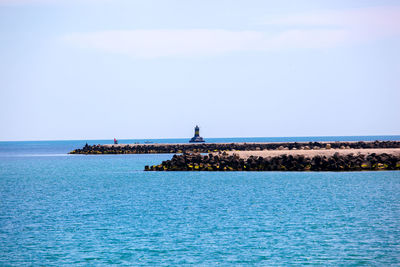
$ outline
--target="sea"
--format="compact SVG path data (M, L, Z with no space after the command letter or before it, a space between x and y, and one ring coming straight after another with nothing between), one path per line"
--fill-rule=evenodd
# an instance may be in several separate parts
M208 266L248 266L339 265L400 266L400 171L352 172L143 172L144 166L158 163L171 158L172 154L130 155L70 155L66 153L87 144L107 144L114 140L76 140L72 141L40 141L0 142L0 266L61 266L65 265L88 266L120 265L124 266L177 266L181 265ZM400 136L337 136L331 137L234 138L205 139L209 142L250 142L400 140ZM188 139L118 140L122 143L188 143Z

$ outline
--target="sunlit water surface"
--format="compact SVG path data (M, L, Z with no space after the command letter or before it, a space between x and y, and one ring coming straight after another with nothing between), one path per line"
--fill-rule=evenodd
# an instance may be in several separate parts
M169 159L172 155L111 155L99 156L67 155L66 152L82 145L86 141L68 141L64 142L0 142L0 265L52 265L57 266L65 264L84 265L122 264L165 265L191 264L200 265L240 265L337 264L400 265L400 172L350 172L344 173L321 172L317 173L263 172L143 172L144 165L153 164Z

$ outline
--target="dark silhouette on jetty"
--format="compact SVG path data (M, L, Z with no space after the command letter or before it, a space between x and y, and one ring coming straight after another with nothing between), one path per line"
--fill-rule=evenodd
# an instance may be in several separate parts
M198 126L196 124L195 130L194 137L191 138L189 142L192 143L201 143L206 141L201 137L200 136L200 130Z

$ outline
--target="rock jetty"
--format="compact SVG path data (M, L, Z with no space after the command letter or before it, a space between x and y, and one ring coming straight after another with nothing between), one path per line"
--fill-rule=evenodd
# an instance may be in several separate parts
M240 157L236 154L230 155L226 153L202 155L198 153L174 155L171 160L164 161L159 165L149 166L145 166L145 171L351 171L374 170L400 170L400 156L386 153L378 154L373 153L368 155L350 153L346 155L342 155L337 152L330 156L322 156L318 155L310 157L302 155L289 155L283 154L278 156L272 157L251 156L246 159Z
M177 154L190 152L209 153L223 151L250 151L273 150L307 150L330 149L356 149L379 148L400 148L400 141L371 141L367 142L362 141L358 142L295 142L273 143L200 143L178 144L133 144L101 145L90 145L86 144L83 148L71 151L70 154L157 154L166 153Z

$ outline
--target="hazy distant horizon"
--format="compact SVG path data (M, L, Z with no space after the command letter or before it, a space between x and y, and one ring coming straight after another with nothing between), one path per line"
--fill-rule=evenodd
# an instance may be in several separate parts
M290 138L319 138L350 137L366 137L370 138L375 137L390 137L394 140L400 140L400 135L332 135L330 136L256 136L246 137L242 136L238 137L239 136L233 137L209 137L211 136L203 137L207 140L208 139L212 140L217 139L261 139L266 138L275 139L283 138L281 139ZM53 141L108 141L112 142L113 138L85 138L81 139L55 139L47 140L43 139L29 140L0 140L0 142L18 142ZM176 137L144 138L116 138L120 141L129 140L136 140L140 141L153 140L185 140L189 141L192 136L188 137ZM356 140L359 141L364 141L362 140Z

